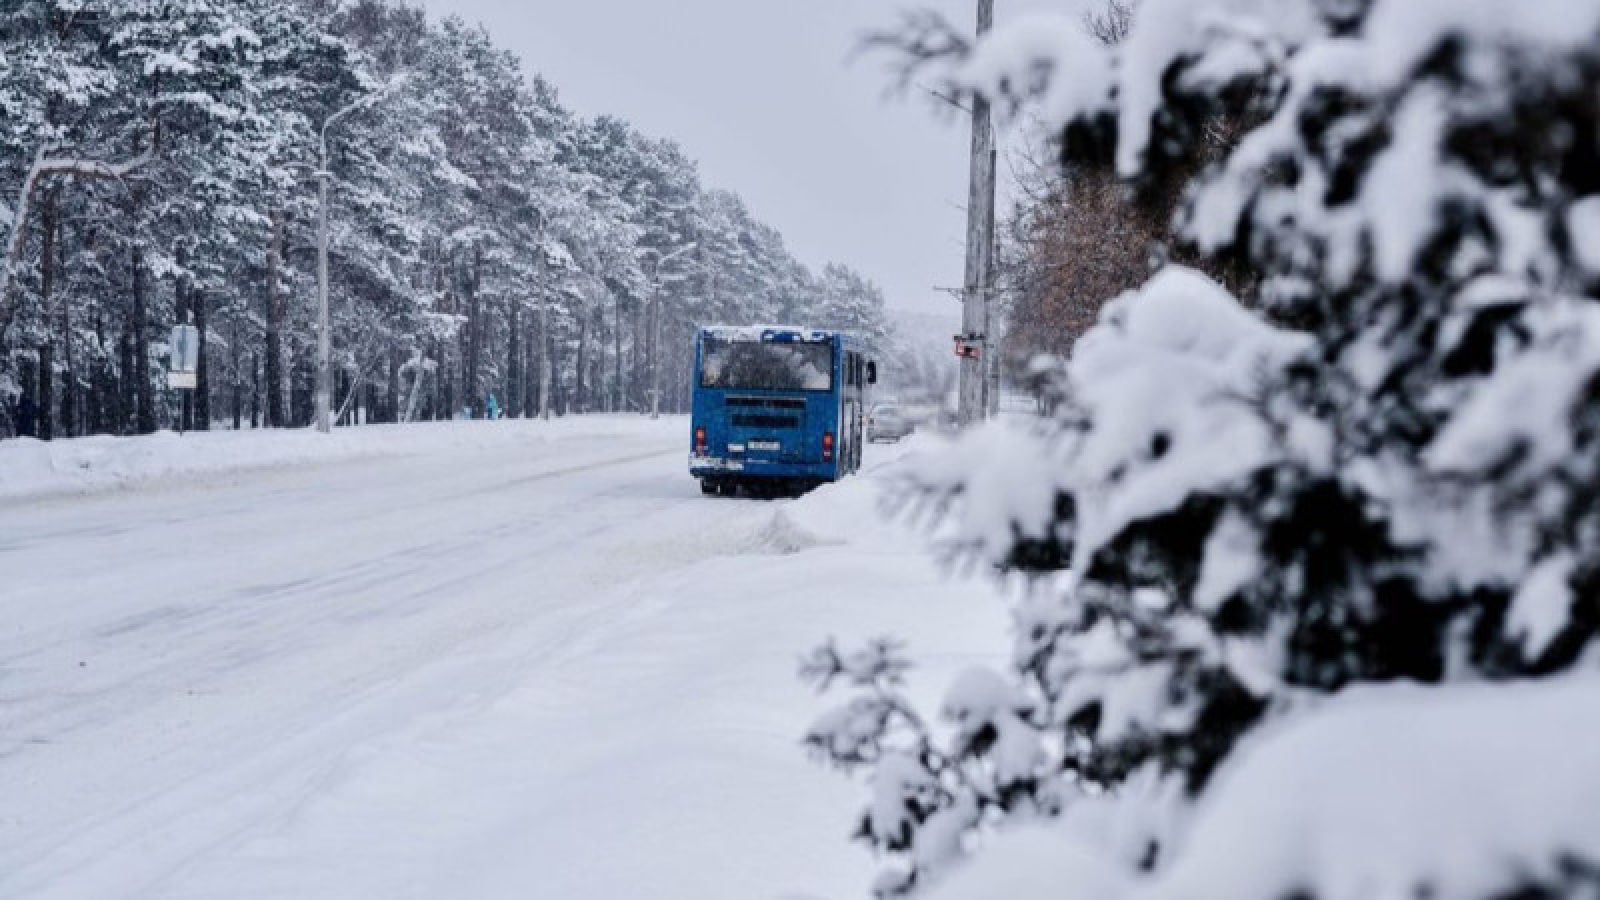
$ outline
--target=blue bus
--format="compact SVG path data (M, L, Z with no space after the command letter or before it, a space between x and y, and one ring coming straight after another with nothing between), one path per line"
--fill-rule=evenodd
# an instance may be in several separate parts
M706 494L735 495L741 488L757 494L795 493L839 479L860 469L868 386L877 383L877 366L863 343L849 334L791 326L710 326L699 331L695 354L690 471Z

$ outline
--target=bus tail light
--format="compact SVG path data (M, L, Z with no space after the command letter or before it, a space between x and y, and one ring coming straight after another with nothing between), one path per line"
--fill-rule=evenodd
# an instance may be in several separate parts
M824 433L822 441L823 461L832 461L834 454L834 435L831 431Z
M707 439L707 434L705 426L697 426L694 432L694 444L697 455L704 455L706 449Z

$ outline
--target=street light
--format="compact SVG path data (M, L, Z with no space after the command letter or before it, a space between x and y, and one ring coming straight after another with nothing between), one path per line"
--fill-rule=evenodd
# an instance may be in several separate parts
M661 269L664 264L696 248L698 242L691 242L670 253L663 255L656 251L657 255L652 271L652 296L653 300L652 341L654 352L652 356L650 397L651 401L651 419L659 419L659 404L662 393L659 380L661 349Z
M326 119L319 133L319 167L315 175L319 183L318 262L318 359L315 390L316 427L319 432L329 433L331 429L331 333L329 302L329 274L328 193L332 176L328 156L328 134L330 129L344 119L391 96L409 80L408 74L393 77L383 88L356 101L337 111Z

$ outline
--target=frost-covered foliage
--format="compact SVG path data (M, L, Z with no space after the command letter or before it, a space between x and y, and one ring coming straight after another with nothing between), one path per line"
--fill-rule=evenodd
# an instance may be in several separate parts
M946 709L954 734L915 739L939 750L911 772L893 727L875 737L894 777L874 777L874 810L901 784L911 833L866 838L898 859L879 888L888 895L927 885L999 826L1113 804L1115 873L1044 880L1009 896L1114 896L1109 881L1136 895L1258 897L1579 897L1600 888L1600 845L1565 799L1595 797L1600 766L1538 764L1562 741L1562 714L1521 717L1495 684L1591 667L1600 579L1600 215L1600 2L1543 0L1507 7L1487 0L1144 0L1126 43L1106 49L1070 20L1028 20L1003 29L947 69L953 84L1006 97L1059 127L1068 160L1112 165L1137 189L1187 189L1178 232L1194 250L1248 269L1259 288L1240 298L1197 272L1172 265L1109 306L1059 374L1060 413L1047 422L977 431L916 473L911 496L949 511L950 538L972 556L1035 579L1016 612L1011 670L955 684ZM1282 744L1251 748L1277 721L1338 698L1352 704L1391 681L1489 683L1449 700L1479 731L1441 728L1407 749L1335 752L1325 769L1338 783L1295 797ZM1599 700L1592 679L1563 679L1516 695L1570 711ZM1351 712L1321 728L1357 745L1408 718ZM1351 836L1387 817L1386 794L1423 832L1384 829L1390 852L1378 858ZM1189 178L1211 126L1220 119L1248 123L1218 163ZM1196 797L1235 820L1231 844L1185 824ZM1494 794L1553 805L1500 819L1472 805L1494 778ZM1402 798L1406 753L1436 754L1430 789ZM1526 754L1476 736L1523 727ZM1247 783L1278 806L1229 801ZM922 33L906 43L916 52L940 46ZM924 843L916 823L939 823Z

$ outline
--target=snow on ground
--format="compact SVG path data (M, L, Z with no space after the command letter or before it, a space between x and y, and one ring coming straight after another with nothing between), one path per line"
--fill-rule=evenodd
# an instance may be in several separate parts
M310 429L192 432L184 434L168 431L141 437L100 436L50 442L24 438L0 442L0 500L73 492L85 492L170 480L228 477L258 469L422 453L463 451L587 437L636 435L662 426L636 416L596 416L561 417L547 422L523 420L437 422L336 429L328 436Z
M1600 733L1599 677L1585 673L1540 681L1437 687L1407 684L1346 690L1318 713L1271 734L1222 775L1214 796L1196 817L1188 847L1147 897L1224 900L1246 896L1290 896L1297 890L1333 900L1373 897L1512 897L1528 878L1559 884L1562 860L1594 860L1600 853L1600 781L1593 748Z
M798 739L823 704L793 677L798 655L829 635L848 643L890 632L906 637L927 668L913 674L918 699L930 702L952 675L1005 646L1005 609L981 584L945 580L915 534L877 519L875 491L906 449L872 447L867 474L794 501L704 499L685 472L686 422L464 423L358 459L262 468L0 505L0 860L0 897L257 897L780 898L861 896L873 873L872 859L846 839L864 795L858 784L807 763Z
M1071 811L1063 823L1015 828L932 893L937 900L1092 898L1096 900L1216 900L1300 896L1345 900L1410 897L1468 898L1514 896L1532 880L1561 885L1564 864L1600 856L1600 777L1593 748L1600 735L1600 677L1589 672L1537 681L1436 687L1404 683L1348 689L1314 713L1269 728L1229 762L1199 806L1172 863L1153 876L1136 873L1100 835L1074 826Z

